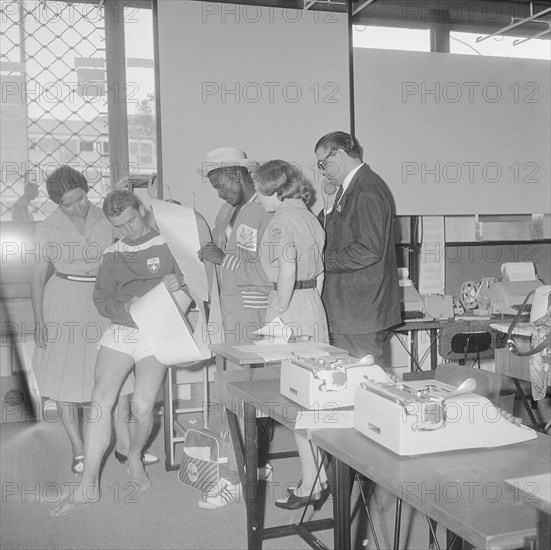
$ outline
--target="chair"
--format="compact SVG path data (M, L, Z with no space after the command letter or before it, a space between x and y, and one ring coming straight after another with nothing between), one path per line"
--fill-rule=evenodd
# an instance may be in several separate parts
M461 322L453 321L446 324L441 328L439 338L439 353L441 357L454 361L458 361L460 365L466 365L467 359L472 358L473 362L472 366L478 365L480 368L480 359L486 357L492 357L496 348L497 332L489 326L488 321L474 322Z

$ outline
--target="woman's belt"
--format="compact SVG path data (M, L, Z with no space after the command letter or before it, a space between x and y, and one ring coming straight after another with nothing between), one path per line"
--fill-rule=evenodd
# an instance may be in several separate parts
M66 279L71 281L80 282L95 282L97 277L93 276L86 276L67 274L61 273L56 271L56 276L61 277L59 278Z
M315 288L317 283L315 278L313 279L302 281L296 281L294 285L294 289L296 290L307 289ZM277 283L273 283L273 287L277 292Z

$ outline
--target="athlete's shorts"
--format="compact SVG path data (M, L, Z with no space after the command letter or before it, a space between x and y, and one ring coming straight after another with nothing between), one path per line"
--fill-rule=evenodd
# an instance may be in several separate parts
M101 337L98 343L98 347L103 346L133 357L135 363L147 357L154 355L145 341L138 328L115 324L111 324Z

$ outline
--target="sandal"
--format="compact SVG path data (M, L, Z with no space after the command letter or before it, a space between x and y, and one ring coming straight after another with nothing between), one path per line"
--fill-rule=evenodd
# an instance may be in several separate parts
M142 461L145 466L150 465L159 462L159 457L147 452L143 452L141 456ZM128 456L122 453L121 453L115 449L114 454L115 458L122 464L126 463Z
M84 468L84 458L83 454L73 458L71 467L71 471L76 475L77 475L83 472Z

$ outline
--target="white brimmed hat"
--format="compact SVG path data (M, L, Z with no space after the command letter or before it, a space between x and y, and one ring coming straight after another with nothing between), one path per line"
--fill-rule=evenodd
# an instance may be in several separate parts
M256 167L258 163L253 160L248 158L244 152L235 148L227 147L225 148L220 148L210 151L206 156L201 168L197 170L197 173L205 177L212 171L221 168L240 166L244 167L250 171Z

